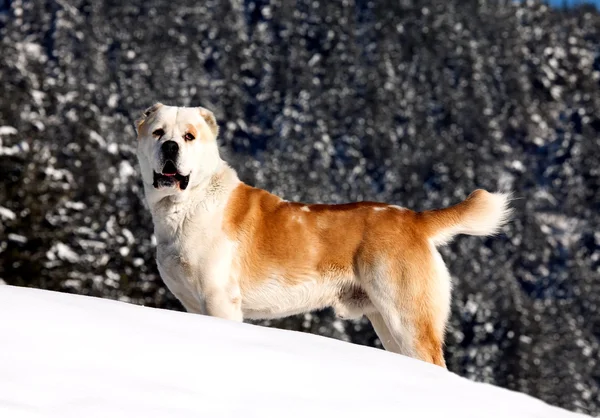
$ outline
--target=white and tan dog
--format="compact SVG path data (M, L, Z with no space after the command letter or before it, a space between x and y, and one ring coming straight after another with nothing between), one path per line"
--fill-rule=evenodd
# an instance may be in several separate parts
M418 213L401 207L381 203L365 202L337 205L313 204L308 205L286 201L266 191L248 186L239 180L234 170L221 159L217 143L218 125L212 113L204 108L171 107L158 103L145 111L142 119L136 122L138 137L138 154L147 202L152 214L157 242L157 264L163 280L188 311L234 320L276 318L331 307L343 318L355 318L366 314L386 349L445 367L442 348L445 328L449 314L451 286L450 276L436 247L447 242L456 234L487 235L496 233L509 217L508 199L506 195L476 190L464 201L449 208Z

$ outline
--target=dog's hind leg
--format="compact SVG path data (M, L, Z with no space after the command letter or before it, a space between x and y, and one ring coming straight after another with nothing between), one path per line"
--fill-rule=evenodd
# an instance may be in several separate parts
M396 340L390 331L385 322L381 314L377 312L366 314L373 327L378 337L386 351L388 351L400 354L404 354L407 350L402 347Z
M394 352L435 364L445 368L442 346L444 337L438 331L434 323L434 319L428 311L427 307L416 301L408 301L389 300L389 304L380 299L378 304L383 313L367 315L386 350Z
M437 261L429 248L423 247L426 252L415 258L398 258L392 261L386 266L381 265L373 270L370 279L365 281L364 288L381 316L369 315L377 333L382 332L379 338L387 339L386 349L444 367L445 363L443 355L443 337L449 302L449 283L443 283L449 279L437 271ZM381 318L396 344L390 343L381 322Z

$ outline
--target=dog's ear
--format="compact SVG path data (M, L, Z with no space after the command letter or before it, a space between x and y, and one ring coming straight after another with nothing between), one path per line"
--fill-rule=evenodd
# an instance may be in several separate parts
M218 136L219 128L214 115L212 112L207 109L202 107L198 107L200 114L204 119L207 123L212 132L215 136L216 137Z
M135 121L135 125L136 131L139 135L139 133L141 126L144 122L150 115L154 113L163 106L163 104L159 102L158 102L153 105L145 110L140 118Z

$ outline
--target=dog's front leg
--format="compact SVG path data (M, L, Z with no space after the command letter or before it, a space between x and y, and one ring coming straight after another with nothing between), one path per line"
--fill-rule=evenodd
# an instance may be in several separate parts
M204 303L207 315L242 322L243 320L241 291L238 278L233 274L232 269L233 259L232 246L227 242L222 242L213 246L213 250L206 258L208 262L201 264L203 267L200 282L199 282L204 299Z
M186 284L186 271L179 262L180 258L167 258L163 256L158 258L157 265L161 277L169 290L179 301L188 313L205 314L205 308L202 300L191 291L189 284Z
M241 307L241 296L239 286L231 283L225 286L214 286L205 290L205 303L207 314L211 316L242 322L243 320L243 315Z
M191 293L178 291L172 291L172 292L177 298L183 306L187 312L192 313L198 314L202 314L202 315L206 314L206 310L204 304L192 295Z

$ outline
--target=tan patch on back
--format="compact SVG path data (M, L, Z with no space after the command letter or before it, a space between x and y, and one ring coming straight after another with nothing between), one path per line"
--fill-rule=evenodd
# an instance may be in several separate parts
M286 271L285 278L290 285L297 284L307 275L324 280L328 277L339 277L343 275L352 275L355 269L356 257L360 255L363 261L372 260L386 248L397 248L400 243L398 237L408 240L413 236L410 225L415 212L407 211L373 211L373 207L382 208L388 206L382 203L364 202L335 205L316 204L310 205L285 201L263 190L240 184L231 195L224 220L224 229L230 239L239 242L242 253L240 262L242 277L257 281L264 279L272 271Z

